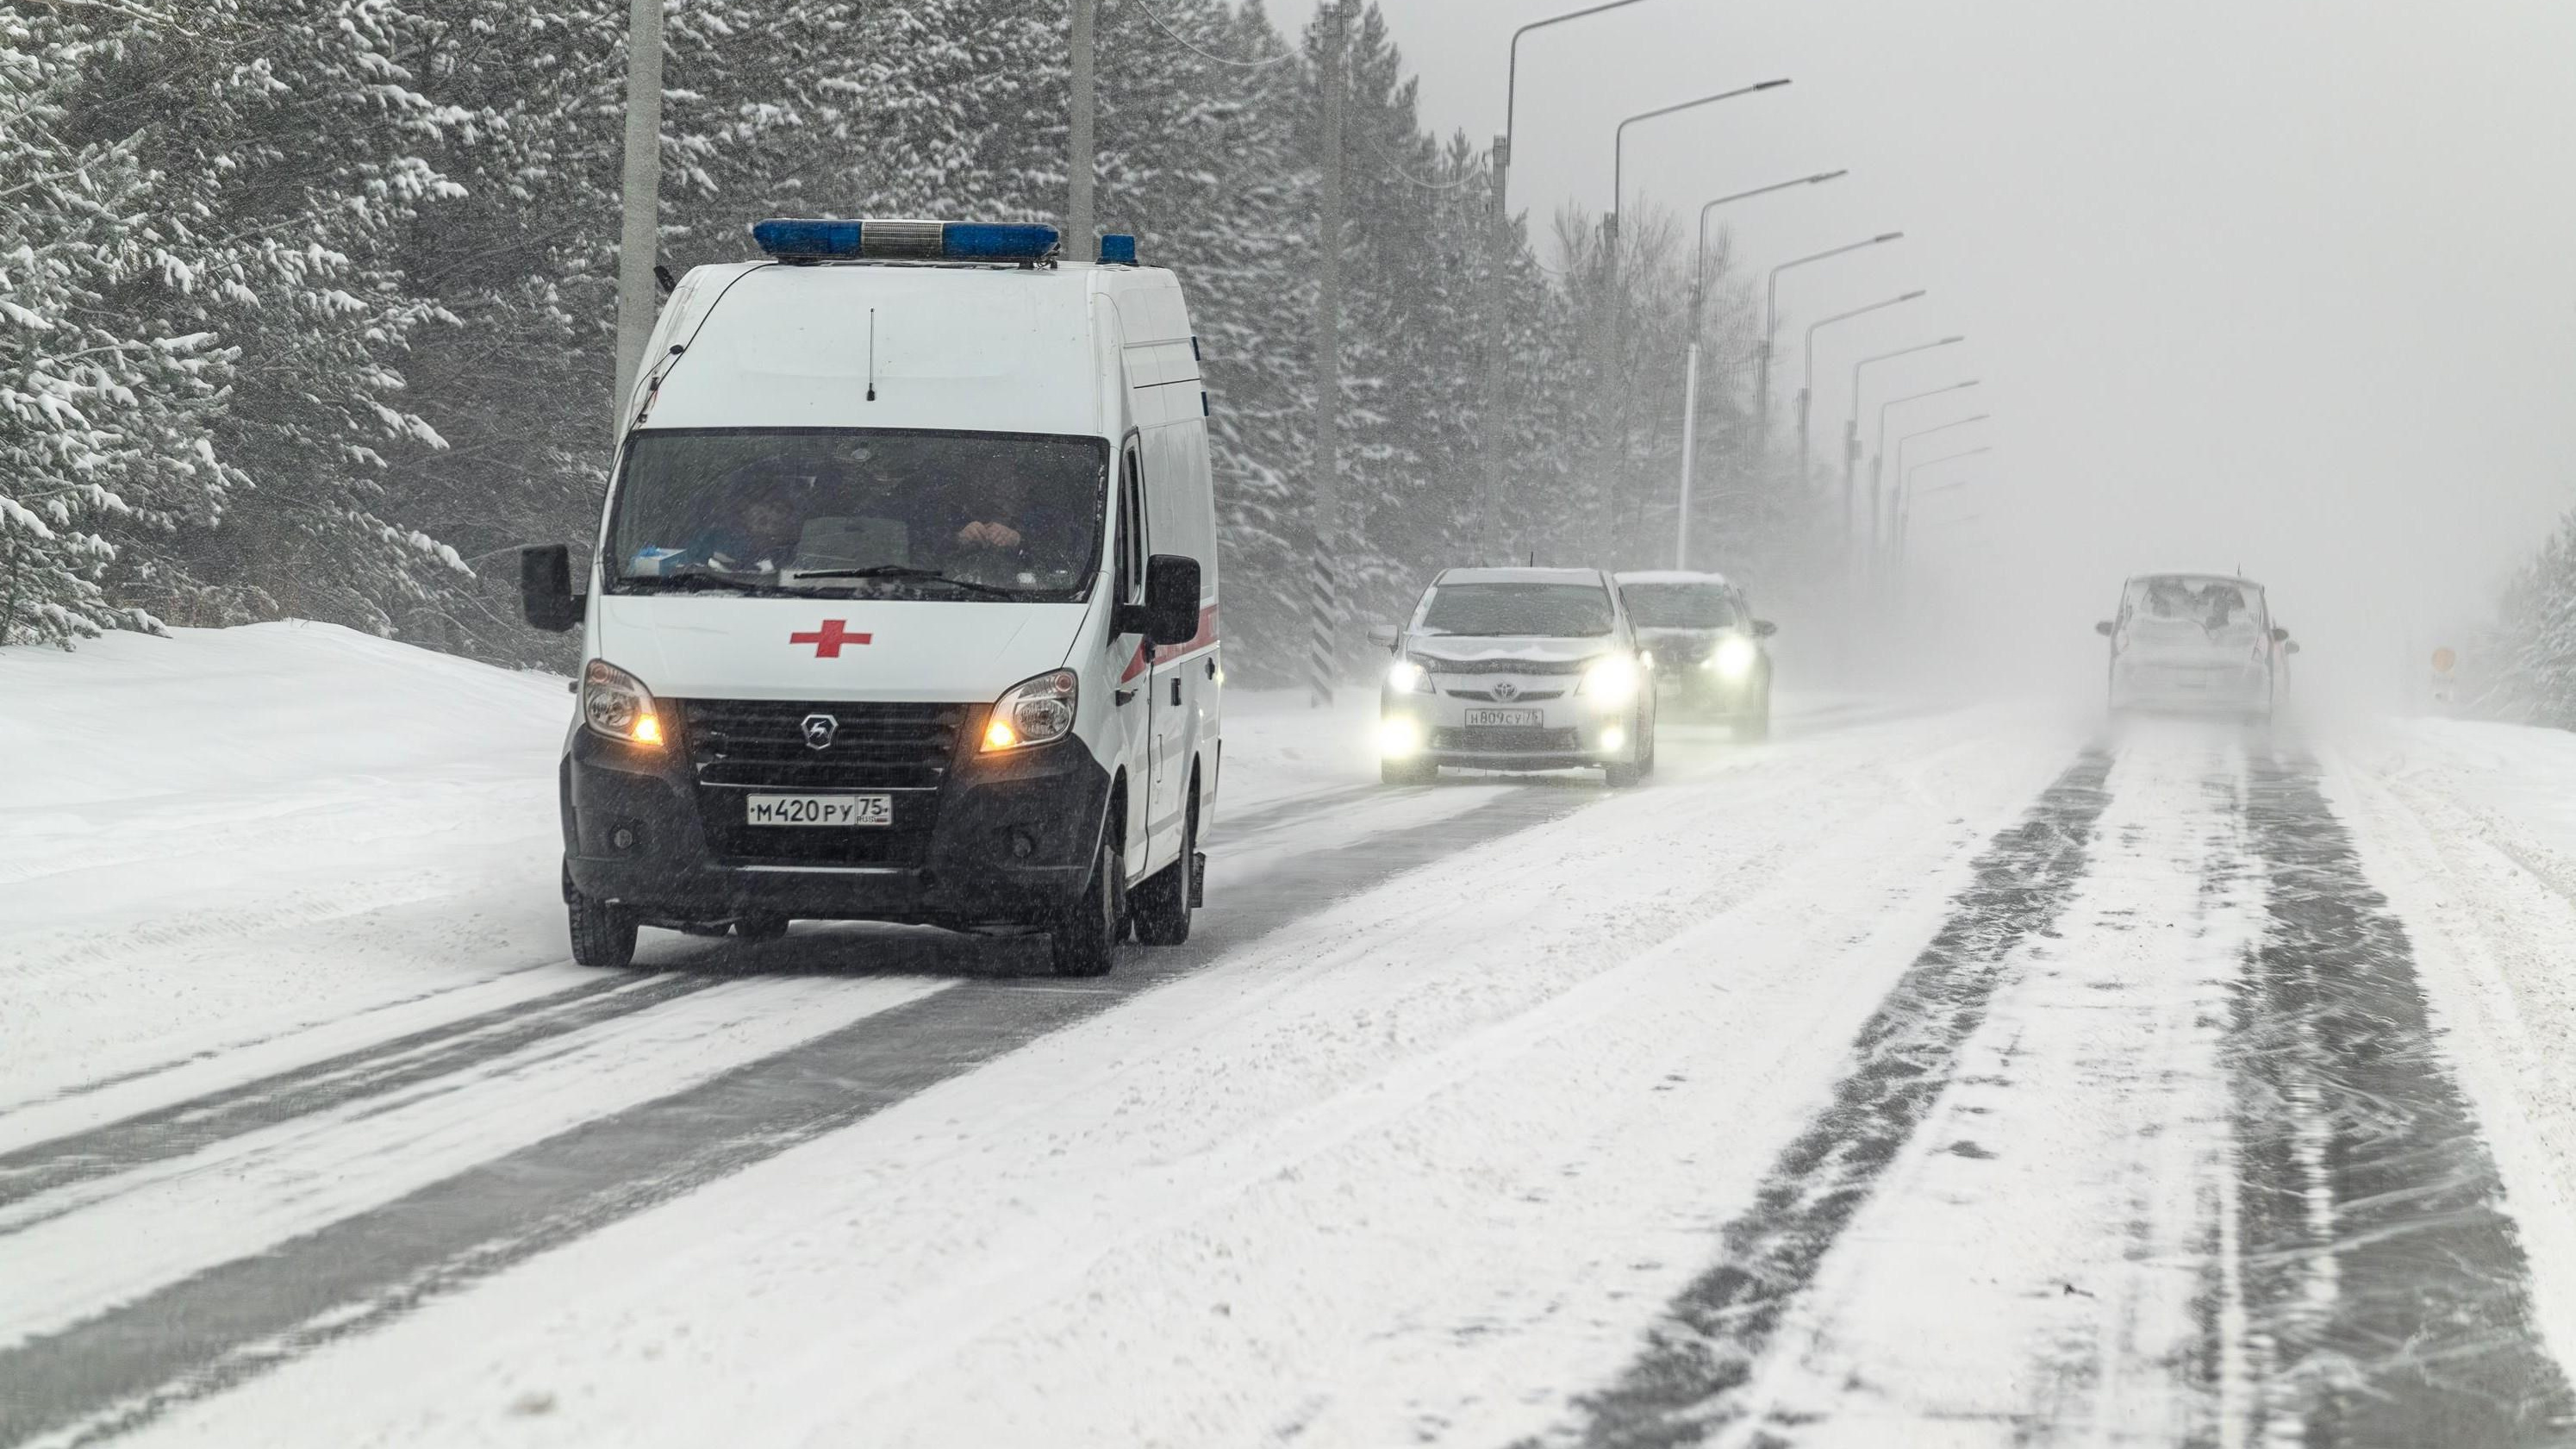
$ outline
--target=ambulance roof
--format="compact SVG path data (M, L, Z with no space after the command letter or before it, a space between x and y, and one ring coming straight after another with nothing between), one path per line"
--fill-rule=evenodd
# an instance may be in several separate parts
M1116 358L1095 327L1095 297L1111 301L1125 345L1188 338L1190 324L1173 274L1154 268L746 263L695 269L675 292L648 362L670 361L643 425L649 429L844 427L1098 435L1103 430L1103 377Z

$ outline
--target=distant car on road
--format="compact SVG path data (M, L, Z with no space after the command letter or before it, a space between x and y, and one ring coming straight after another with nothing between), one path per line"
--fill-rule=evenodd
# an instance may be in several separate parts
M1654 768L1655 674L1612 577L1601 570L1573 568L1456 568L1442 572L1423 594L1408 623L1371 629L1371 640L1396 654L1382 685L1380 734L1382 777L1389 784L1427 784L1443 765L1514 770L1599 766L1612 787L1636 786Z
M1765 641L1778 632L1773 622L1757 619L1743 590L1720 574L1682 571L1639 571L1617 574L1617 582L1642 645L1653 657L1660 699L1671 708L1732 725L1740 738L1762 738L1768 735L1773 667Z
M2117 616L2095 626L2110 642L2108 697L2111 710L2164 709L2221 711L2269 719L2288 684L2288 658L2300 648L2274 620L2263 585L2237 576L2172 573L2134 576L2124 586Z

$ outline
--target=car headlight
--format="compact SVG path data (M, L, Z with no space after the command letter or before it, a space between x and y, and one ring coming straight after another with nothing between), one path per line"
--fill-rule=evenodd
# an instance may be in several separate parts
M1640 689L1641 673L1635 658L1623 655L1611 655L1597 660L1583 673L1577 692L1603 705L1618 706L1634 701Z
M665 741L655 700L643 683L627 672L602 660L591 660L584 671L581 693L582 714L586 726L596 733L622 742L659 748Z
M1739 636L1730 636L1720 642L1708 657L1706 666L1727 680L1739 680L1749 675L1758 661L1758 650L1751 641Z
M1002 694L989 715L981 746L983 752L990 753L1045 744L1062 739L1072 731L1078 706L1079 679L1073 670L1058 670L1027 680Z
M1435 689L1430 671L1417 661L1403 658L1390 666L1386 676L1387 685L1398 693L1434 693Z

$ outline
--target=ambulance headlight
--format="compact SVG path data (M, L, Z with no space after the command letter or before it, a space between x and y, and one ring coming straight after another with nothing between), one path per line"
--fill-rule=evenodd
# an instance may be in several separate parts
M1636 659L1625 655L1604 656L1591 665L1582 676L1577 692L1598 704L1615 707L1635 701L1641 686L1641 671Z
M1758 661L1758 651L1751 641L1739 636L1731 636L1721 641L1708 658L1708 667L1724 679L1731 681L1742 680L1750 674Z
M1078 704L1079 678L1073 670L1058 670L1023 682L1002 694L988 717L981 746L983 752L991 753L1051 743L1068 736L1073 728Z
M626 743L658 748L665 742L656 702L643 684L631 674L603 660L591 660L585 668L580 694L585 725L596 733Z
M1391 689L1399 693L1433 693L1434 689L1431 673L1417 661L1405 659L1396 662L1388 670L1385 680Z

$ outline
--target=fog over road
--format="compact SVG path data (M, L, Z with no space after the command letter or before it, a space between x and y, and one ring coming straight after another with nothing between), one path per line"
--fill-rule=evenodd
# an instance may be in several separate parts
M6 1018L46 1024L0 1078L0 1442L511 1443L1229 1444L2555 1443L2566 1435L2576 1236L2567 1226L2571 1000L2552 965L2576 939L2576 831L2496 778L2576 778L2576 749L2540 731L2430 723L2323 732L1848 698L1785 701L1774 742L1668 727L1658 779L1632 793L1569 774L1386 791L1368 782L1364 713L1256 697L1239 712L1206 912L1187 948L1131 952L1103 982L1058 981L1031 947L904 930L809 927L766 947L658 936L635 974L586 973L563 961L543 867L550 800L420 749L406 775L203 792L191 803L237 865L219 938L192 897L60 971L12 970ZM54 960L100 873L147 871L152 838L53 815L56 838L0 860L0 958ZM216 690L253 649L362 683L397 650L321 630L190 637ZM271 989L157 1011L229 951L264 955ZM494 677L483 726L550 746L544 694ZM331 833L400 799L415 830ZM325 855L354 911L313 909ZM113 640L75 667L124 668Z

